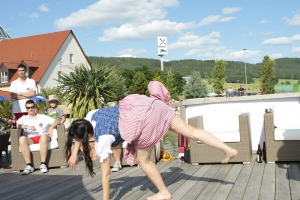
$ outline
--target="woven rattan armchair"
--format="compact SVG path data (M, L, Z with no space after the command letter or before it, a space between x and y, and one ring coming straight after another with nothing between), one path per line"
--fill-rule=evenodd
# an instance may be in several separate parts
M60 167L65 166L67 165L64 148L65 146L65 140L66 138L64 125L58 125L57 128L58 139L58 143L59 147L55 149L48 150L47 158L46 161L47 165L49 168L54 167ZM23 131L20 129L12 129L10 130L11 136L11 148L12 170L14 171L18 171L23 170L26 165L26 163L21 152L19 150L19 138L21 135ZM33 151L35 152L31 152L31 157L32 163L34 168L38 169L40 166L41 161L40 158L40 152L38 151Z
M275 131L274 118L274 114L272 113L265 113L264 116L264 131L265 135L266 153L266 161L269 163L273 163L276 161L300 161L300 140L275 140L274 131ZM300 135L300 130L299 133Z
M251 161L251 156L252 152L251 141L249 115L248 113L243 113L238 116L239 118L239 122L240 142L226 142L227 145L234 148L238 150L238 155L229 162L241 162L248 165ZM193 165L197 165L200 163L219 163L224 157L224 153L220 150L209 146L199 142L195 140L190 140L190 160ZM193 126L198 128L205 129L203 123L203 115L187 119L188 123Z

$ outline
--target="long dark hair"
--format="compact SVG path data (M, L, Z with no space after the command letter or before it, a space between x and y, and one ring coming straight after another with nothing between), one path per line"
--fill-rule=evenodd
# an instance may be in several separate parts
M90 155L91 150L89 144L89 134L94 136L94 132L93 127L90 122L84 119L79 119L74 121L73 121L70 126L67 137L67 139L65 147L66 156L69 158L71 155L71 150L73 143L73 139L75 139L82 140L83 152L84 160L86 164L86 168L88 169L89 173L89 175L93 177L96 174L93 170L93 163L92 159Z

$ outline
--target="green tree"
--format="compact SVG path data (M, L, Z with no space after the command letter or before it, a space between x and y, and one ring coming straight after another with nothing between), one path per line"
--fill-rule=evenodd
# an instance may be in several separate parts
M178 94L177 93L177 89L175 83L174 73L170 70L168 70L166 77L165 84L164 84L165 86L168 90L170 94L171 98L172 99L179 100Z
M135 74L134 70L127 69L123 69L121 74L123 78L124 76L125 80L125 85L128 89L132 84L132 81Z
M152 70L148 67L144 65L144 66L136 68L135 69L135 73L140 72L141 72L145 75L146 81L147 79L150 83L151 80L153 80L154 74Z
M183 94L187 99L194 98L202 98L207 96L207 89L206 85L202 79L199 71L193 71L191 77L190 81L185 85L183 90Z
M274 94L275 92L274 86L276 85L276 77L274 71L274 70L276 63L275 61L269 58L269 56L264 56L262 63L262 67L261 72L262 74L260 78L260 82L261 90L262 94Z
M286 85L291 85L290 81L286 81L285 84Z
M129 88L129 93L132 94L140 94L149 95L149 93L147 87L149 82L146 78L143 72L139 71L134 75L133 79L132 84Z
M153 81L158 81L164 84L165 82L163 78L160 73L156 71L157 72L153 72L155 73L153 79Z
M66 100L68 105L71 105L70 112L70 118L74 117L77 118L83 118L89 111L94 109L101 108L101 104L99 99L101 94L104 97L106 102L111 101L115 101L118 96L125 93L124 83L125 83L124 79L120 76L117 75L115 69L112 67L100 66L99 67L97 63L93 63L91 69L83 65L77 66L73 73L68 74L62 73L60 80L55 80L62 84L59 86L61 90L65 91L64 99Z
M225 76L225 72L227 64L227 62L223 60L216 60L215 63L214 70L208 76L206 73L206 77L208 81L208 83L213 85L214 92L219 95L225 91L224 87L225 81L226 83L227 76Z
M178 72L174 72L173 75L174 73L173 79L174 77L174 87L176 88L176 92L178 95L182 95L183 89L184 85L185 87L186 81L183 77L183 75Z

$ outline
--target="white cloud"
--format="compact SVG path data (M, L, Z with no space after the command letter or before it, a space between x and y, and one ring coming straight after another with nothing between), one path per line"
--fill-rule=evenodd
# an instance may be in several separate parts
M39 18L39 13L33 13L29 16L32 18Z
M263 41L262 44L269 45L286 45L291 44L295 41L299 41L300 39L300 34L296 35L295 35L291 37L284 37L274 38L268 39Z
M282 58L283 56L283 54L279 53L274 53L276 54L271 54L270 57L272 59Z
M257 60L261 58L260 51L258 50L245 50L247 51L242 50L236 51L232 49L228 49L224 46L210 46L206 48L194 49L189 51L184 55L189 56L193 56L195 55L201 59L205 60L216 59L220 59L234 61L244 61L249 62L249 60Z
M226 22L236 19L236 17L223 17L220 15L213 15L209 16L203 19L199 24L200 26L209 25L216 22Z
M299 53L300 51L300 47L293 47L292 50L293 53Z
M147 53L147 51L143 49L136 49L128 48L130 49L125 49L118 52L118 54L122 55L137 54L143 54Z
M284 20L288 25L293 26L300 27L300 13L296 14L292 17L292 19L285 18Z
M222 14L229 14L241 11L243 9L240 7L235 7L231 8L225 8L222 10Z
M270 22L267 20L262 20L261 19L260 24L264 24Z
M44 12L48 12L49 11L48 7L44 4L43 3L40 7L39 5L39 10L43 11Z
M169 47L170 49L189 48L193 48L208 45L219 43L220 33L214 31L209 34L209 35L201 37L198 36L193 34L194 33L188 33L178 39L178 41L170 44Z
M246 50L244 53L244 50L242 50L236 51L231 49L227 49L223 51L214 55L219 59L222 58L226 60L243 61L244 61L251 58L260 56L260 52L257 50Z
M117 23L129 23L142 24L150 22L154 20L162 19L166 17L167 13L166 7L178 6L177 0L167 0L163 1L155 0L149 2L148 0L101 0L91 5L86 8L70 14L68 17L59 19L54 22L55 26L59 29L64 29L76 27L81 27L100 26L104 24Z
M129 54L125 54L117 56L120 57L128 57L126 58L131 57L135 58L138 57L130 54Z
M198 54L200 51L199 49L193 49L184 54L187 56L190 56Z
M274 33L272 31L262 32L254 32L252 31L247 34L243 34L243 36L247 36L262 35L270 35Z
M133 24L124 24L120 26L122 27L116 28L111 28L104 31L102 36L98 39L101 41L108 41L131 40L139 40L150 39L155 38L160 35L168 36L180 33L182 30L192 28L196 26L197 25L193 22L187 23L181 23L171 22L167 20L161 21L156 20L149 23L139 25Z

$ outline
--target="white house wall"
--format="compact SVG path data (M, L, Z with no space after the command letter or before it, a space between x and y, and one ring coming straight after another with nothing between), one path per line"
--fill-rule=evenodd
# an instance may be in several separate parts
M264 128L263 124L264 122L263 116L266 108L272 108L275 106L285 106L295 104L299 104L300 97L300 93L293 93L289 94L263 95L250 96L246 97L231 97L209 98L193 100L185 100L181 103L185 106L185 119L197 116L203 114L204 110L215 109L229 109L233 110L240 109L242 113L250 113L250 119L252 150L256 150L259 143L262 147L262 143L265 141ZM216 126L218 126L218 122L216 120Z
M74 70L76 65L77 66L83 64L86 66L91 67L87 61L85 56L72 34L69 34L69 35L64 43L47 70L43 76L39 84L40 88L50 87L54 87L58 85L58 82L53 79L58 79L58 72L62 70L62 73L70 74ZM75 63L70 63L70 54L73 54L74 62Z

